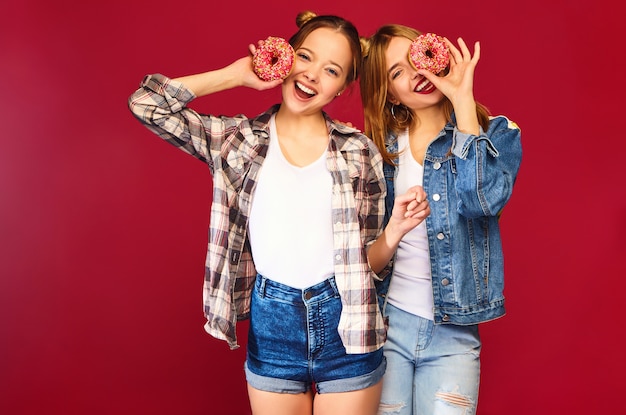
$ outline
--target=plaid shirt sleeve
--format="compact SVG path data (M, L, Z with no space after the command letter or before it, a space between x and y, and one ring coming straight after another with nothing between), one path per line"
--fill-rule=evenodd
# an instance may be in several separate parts
M141 83L140 87L129 99L129 108L134 116L151 131L168 142L199 159L206 162L210 159L208 152L206 136L203 117L186 106L189 102L196 98L194 94L181 83L172 80L160 74L146 76Z
M232 349L238 347L235 328L237 318L244 318L248 310L250 285L255 272L252 260L243 243L239 223L231 223L232 212L239 210L234 204L239 200L235 195L242 187L243 173L253 151L255 143L249 121L246 116L222 117L200 114L186 106L196 96L181 83L158 74L145 76L138 90L129 97L129 109L138 120L159 137L207 164L213 177L213 189L209 238L205 270L205 280L203 292L204 310L208 321L204 328L213 336L227 341ZM236 255L237 261L232 261L231 254Z

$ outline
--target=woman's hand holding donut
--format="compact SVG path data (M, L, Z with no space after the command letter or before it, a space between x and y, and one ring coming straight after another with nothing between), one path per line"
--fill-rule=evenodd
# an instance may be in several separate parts
M252 56L256 49L255 45L251 44L249 46L250 53L248 56L241 58L228 66L241 76L241 81L240 79L241 86L243 86L258 90L265 90L274 88L282 83L282 80L272 81L265 81L259 78L253 69L252 60Z
M235 86L242 86L261 91L274 88L282 83L282 80L266 81L262 80L254 71L252 58L256 50L256 46L250 43L249 48L249 53L248 55L237 60L221 70L223 71L222 78L225 84L230 84L231 79ZM262 41L260 41L258 46L262 45Z
M479 130L478 122L476 114L476 105L473 93L473 84L475 68L480 58L480 42L475 42L473 55L462 38L458 38L459 49L446 38L445 40L449 48L450 60L450 66L448 74L442 77L436 75L428 71L423 70L419 70L418 73L424 76L441 92L450 100L454 108L459 130L472 134L478 134Z
M449 48L450 62L450 66L448 74L444 77L440 77L428 71L424 70L417 71L431 81L435 86L439 90L450 99L453 104L457 101L469 98L473 99L473 81L475 68L480 57L480 43L476 42L473 56L462 38L458 38L459 48L447 39L445 41Z
M243 86L259 90L265 90L273 88L281 84L282 80L274 81L262 81L254 72L252 66L252 60L251 56L245 56L222 68L198 74L175 78L176 81L180 81L198 97L203 96L237 87Z
M257 50L257 46L251 44L249 47L249 54L220 69L208 71L202 73L175 78L174 80L181 82L188 88L198 97L241 86L247 87L258 90L265 90L274 88L282 83L282 78L286 77L288 72L282 74L281 79L264 81L255 71L253 63L253 58ZM263 41L258 42L258 48L274 47L278 44L284 49L281 57L293 59L293 49L287 42L282 39L278 40L271 40L276 38L271 37ZM272 71L282 69L283 71L290 70L292 61L288 65L282 60L280 65L271 68ZM277 43L267 44L268 39Z

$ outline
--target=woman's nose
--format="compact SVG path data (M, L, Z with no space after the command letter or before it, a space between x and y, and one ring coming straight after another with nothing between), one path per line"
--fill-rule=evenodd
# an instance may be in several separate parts
M318 69L314 68L309 68L304 74L306 78L312 82L316 82L317 81L319 76L318 73Z

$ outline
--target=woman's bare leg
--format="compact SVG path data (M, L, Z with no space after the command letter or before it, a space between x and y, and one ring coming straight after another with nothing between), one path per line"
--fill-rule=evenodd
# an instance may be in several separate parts
M382 389L382 380L375 385L361 390L349 392L317 394L314 400L314 409L313 411L315 415L349 415L353 414L364 415L377 415Z
M295 394L267 392L256 389L248 384L248 394L253 415L311 415L313 412L313 395L311 391L305 393Z

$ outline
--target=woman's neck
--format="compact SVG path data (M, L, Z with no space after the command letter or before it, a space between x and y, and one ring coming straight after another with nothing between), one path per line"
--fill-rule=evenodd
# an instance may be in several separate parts
M425 139L431 139L439 133L447 123L447 119L444 112L440 106L435 106L417 110L414 110L415 117L409 129L410 135L425 136Z
M285 109L282 105L276 114L275 121L280 136L282 134L290 136L327 136L328 133L325 119L322 112L319 112L311 114L296 114Z
M283 154L291 164L302 167L310 164L319 158L323 152L327 150L329 139L329 135L324 116L321 112L309 115L298 115L284 111L279 110L275 118L278 140Z
M415 117L412 124L409 128L409 140L411 151L415 160L422 164L427 149L430 143L437 137L439 133L445 126L447 121L444 112L439 108L435 109L431 108L415 111Z

